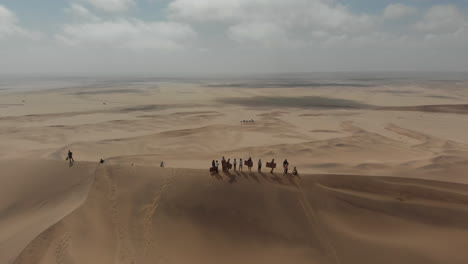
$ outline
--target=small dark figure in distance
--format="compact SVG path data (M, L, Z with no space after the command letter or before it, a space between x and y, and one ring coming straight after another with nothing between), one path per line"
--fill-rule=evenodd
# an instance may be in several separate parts
M69 164L71 167L74 163L73 154L69 149L68 154L66 160L70 161L69 162Z
M274 161L275 161L273 158L270 164L271 164L271 169L270 173L273 174L274 170Z
M165 166L165 165L164 161L161 161L160 166L162 168L166 167Z
M105 162L101 157L100 162L100 164L103 164Z
M288 173L288 169L289 163L286 158L283 163L284 173L284 175L287 175Z
M292 173L294 176L298 176L298 172L296 167L295 166L292 172Z
M248 166L247 164L249 171L250 173L251 171L252 166L253 168L253 162L251 157L250 156L247 162Z
M259 159L258 164L258 172L261 172L262 165L262 161L263 160Z

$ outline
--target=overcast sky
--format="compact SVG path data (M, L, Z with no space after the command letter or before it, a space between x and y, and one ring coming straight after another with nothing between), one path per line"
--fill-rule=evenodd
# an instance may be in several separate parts
M352 71L468 71L468 0L407 0L398 2L387 0L43 0L0 0L0 73L149 73L159 75L165 74L208 73Z

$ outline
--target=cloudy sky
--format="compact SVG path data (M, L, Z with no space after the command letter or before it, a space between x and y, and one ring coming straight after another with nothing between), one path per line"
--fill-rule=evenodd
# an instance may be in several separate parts
M0 73L149 73L156 74L274 72L356 71L468 71L468 0L407 0L401 1L379 0L170 0L0 0Z

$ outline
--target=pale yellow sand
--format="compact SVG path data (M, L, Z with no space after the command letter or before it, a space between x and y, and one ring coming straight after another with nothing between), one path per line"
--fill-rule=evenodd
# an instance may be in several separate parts
M467 226L468 140L465 107L468 103L467 84L378 85L374 87L244 88L215 87L205 84L171 83L149 83L109 88L72 88L23 93L0 92L0 263L157 263L443 263L466 263ZM291 168L297 166L302 179L272 178L267 174L237 175L234 183L225 175L218 179L207 172L212 160L222 158L262 159L264 163L274 158L279 164L287 157ZM64 158L70 148L74 153L76 165L70 168ZM165 161L167 169L158 169L160 161ZM97 163L101 157L107 160L104 166ZM240 123L253 118L256 123ZM362 175L387 178L363 178Z
M281 174L235 173L212 176L202 170L161 168L124 165L104 165L97 170L95 181L86 201L80 207L46 230L29 244L14 263L253 263L461 263L468 261L468 254L465 249L468 241L468 185L398 178L353 176L349 175L303 175L299 178L281 176ZM81 167L72 167L70 171L82 171Z

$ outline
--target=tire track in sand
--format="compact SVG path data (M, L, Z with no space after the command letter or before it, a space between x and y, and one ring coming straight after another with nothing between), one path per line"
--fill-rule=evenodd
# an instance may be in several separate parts
M299 184L297 187L299 191L299 195L298 199L303 209L305 215L310 226L314 233L317 237L320 243L324 248L328 256L332 259L335 264L341 264L340 260L333 245L329 239L325 229L322 224L316 211L309 202L301 186Z
M154 196L150 204L144 207L145 215L144 214L143 225L144 247L143 252L143 256L147 257L151 251L151 247L154 241L152 240L154 239L152 234L153 228L153 219L159 207L160 203L159 203L162 196L168 187L172 184L172 180L174 176L174 169L171 169L171 176L164 179L164 182Z

